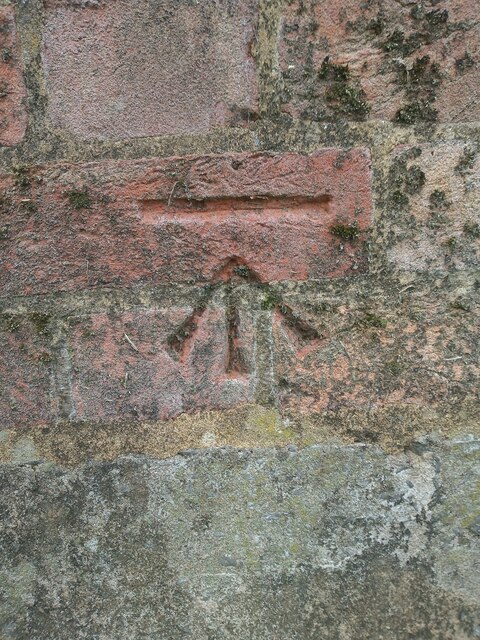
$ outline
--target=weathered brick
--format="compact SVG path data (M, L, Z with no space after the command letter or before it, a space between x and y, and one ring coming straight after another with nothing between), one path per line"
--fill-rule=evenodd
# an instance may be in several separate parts
M126 285L135 283L214 282L230 278L233 273L255 281L298 280L354 274L366 268L362 242L371 220L371 173L369 152L363 149L349 150L324 149L309 156L294 154L248 154L111 162L56 166L0 178L4 191L4 207L9 215L3 228L0 285L2 293L26 294L79 289L103 284Z
M388 295L379 291L370 297L359 294L347 286L343 295L322 294L321 302L298 297L289 303L304 327L303 331L290 327L277 307L273 315L273 328L276 382L278 386L279 403L283 408L308 415L328 411L407 406L427 406L432 408L443 402L454 403L476 397L480 370L478 335L479 312L478 295L475 285L461 288L453 286L448 291L440 278L437 284L432 278L429 284L407 286L403 292L400 288Z
M437 120L447 122L474 121L480 117L480 105L476 95L480 77L480 25L477 2L473 0L429 1L419 3L378 0L371 2L358 2L354 0L291 0L283 17L280 42L280 61L285 87L284 109L294 115L317 119L334 119L341 116L351 119L375 118L393 120L403 124Z
M433 145L396 148L390 174L388 200L384 216L388 239L386 243L388 260L398 268L409 271L454 270L477 267L480 256L480 160L476 146L457 143L440 143Z
M22 139L26 130L27 118L24 102L26 95L22 72L22 67L16 34L14 10L12 4L0 8L0 145L11 146L19 143Z
M37 313L26 316L5 313L0 315L0 429L51 422L56 412L56 404L52 396L51 378L54 358L50 344L48 315Z
M257 83L253 60L250 49L255 27L258 0L244 0L236 2L209 0L199 3L182 0L170 0L160 3L150 0L116 0L109 2L78 2L74 0L48 0L46 8L46 22L43 35L42 58L49 98L49 113L53 124L85 139L123 138L169 134L205 132L214 127L248 122L257 109Z
M251 363L252 325L243 316L240 331L248 333L248 339L243 339L242 368L234 357L231 330L225 307L208 304L204 307L170 307L166 310L140 310L114 315L99 314L74 324L70 339L70 348L72 355L72 398L76 418L103 421L136 419L143 420L167 419L186 411L216 408L228 408L251 400L254 388Z

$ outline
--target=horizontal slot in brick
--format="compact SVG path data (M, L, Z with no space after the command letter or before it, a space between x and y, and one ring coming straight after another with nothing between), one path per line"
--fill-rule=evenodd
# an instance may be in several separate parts
M112 162L53 166L0 178L9 217L2 234L3 268L0 272L0 286L3 293L27 294L80 289L99 285L164 284L187 282L210 283L233 264L249 268L259 282L345 276L366 270L363 239L371 223L372 208L370 155L366 149L324 149L311 155L287 154L244 154Z
M295 224L299 216L314 216L319 214L328 215L328 204L331 199L330 195L316 198L271 198L266 195L262 197L257 196L249 199L203 200L176 199L173 203L154 200L145 200L141 202L142 222L149 224L160 224L166 221L176 220L189 221L200 221L212 218L216 221L223 220L233 215L252 221L275 217L289 219Z

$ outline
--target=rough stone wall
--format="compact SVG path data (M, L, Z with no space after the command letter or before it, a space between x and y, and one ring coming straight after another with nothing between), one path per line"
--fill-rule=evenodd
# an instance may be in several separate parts
M1 493L0 640L244 639L267 640L455 639L480 638L479 346L480 238L480 22L476 0L26 0L0 0L0 457Z

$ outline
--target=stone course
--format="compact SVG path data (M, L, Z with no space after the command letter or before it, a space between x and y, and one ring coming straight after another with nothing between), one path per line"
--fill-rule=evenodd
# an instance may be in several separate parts
M70 472L50 464L4 466L1 477L1 547L7 551L1 572L1 589L8 599L0 608L2 636L9 638L64 639L190 638L305 639L435 638L478 638L479 560L476 484L478 480L478 442L458 441L447 445L424 442L417 450L390 457L367 445L345 446L319 445L303 450L219 450L202 453L189 452L166 461L130 455L109 463L91 463Z

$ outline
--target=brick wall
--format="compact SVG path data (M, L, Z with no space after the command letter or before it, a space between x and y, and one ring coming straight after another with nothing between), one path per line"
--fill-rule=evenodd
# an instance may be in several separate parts
M253 404L272 409L278 418L269 437L292 441L338 435L347 439L405 444L418 433L417 419L440 422L447 433L457 428L455 410L474 422L478 407L478 263L480 235L480 172L478 124L479 22L474 2L327 1L153 2L50 0L46 2L1 6L0 239L0 421L10 434L30 432L40 446L53 430L104 429L122 423L154 422L206 410L236 410ZM241 419L237 437L255 443L259 434ZM392 415L410 415L396 426L392 435ZM221 442L234 442L232 435L216 433ZM185 442L199 443L185 426Z
M0 0L0 607L0 640L462 640L479 637L479 557L480 307L480 14L475 0Z

